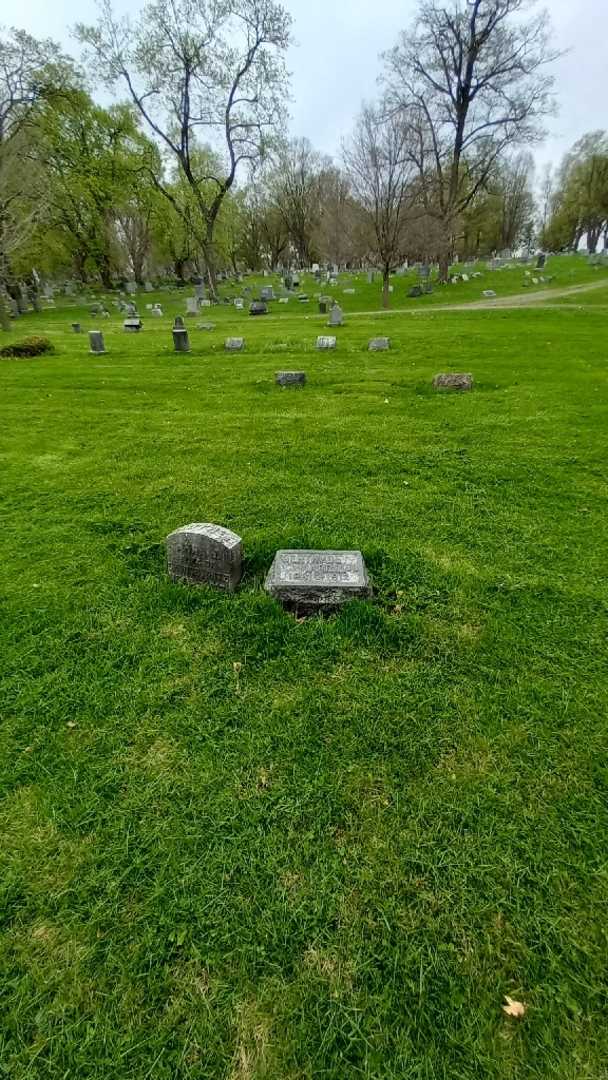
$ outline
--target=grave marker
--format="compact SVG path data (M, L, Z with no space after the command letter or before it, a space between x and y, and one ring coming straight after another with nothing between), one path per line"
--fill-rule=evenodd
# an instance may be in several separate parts
M332 350L336 349L337 340L336 337L328 336L319 336L317 339L316 346L318 350Z
M231 531L220 526L209 523L195 523L176 530L166 538L168 573L173 581L180 581L192 584L207 584L233 592L240 580L242 571L242 539Z
M473 387L473 376L468 373L440 373L433 378L433 389L442 390L470 391Z
M306 382L306 375L304 372L286 371L276 372L275 380L277 384L283 387L290 386L304 386Z
M105 348L103 334L99 331L90 331L89 334L90 352L96 354L101 354L105 353Z
M286 607L307 614L335 611L352 599L365 599L371 596L370 582L361 551L348 551L280 550L276 554L265 583L265 590Z

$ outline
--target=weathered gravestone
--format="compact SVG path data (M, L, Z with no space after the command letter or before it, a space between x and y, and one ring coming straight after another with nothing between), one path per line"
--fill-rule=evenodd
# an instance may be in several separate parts
M190 346L188 332L185 328L181 329L173 329L172 336L173 334L174 351L180 353L188 353L190 350Z
M235 298L234 301L234 306L236 310L243 310L244 306L244 302L242 298Z
M229 530L211 523L194 523L174 531L166 538L168 572L173 581L181 581L191 584L209 584L232 592L239 583L242 572L242 543L241 538Z
M137 292L137 285L135 281L127 282L125 287L126 291L129 295L135 295Z
M262 301L269 301L274 300L274 291L273 286L266 286L261 289L260 295Z
M305 614L328 613L336 610L349 601L356 598L362 599L370 598L372 591L361 551L349 551L281 550L277 552L265 583L265 590L286 607Z
M225 349L228 351L243 351L245 343L243 338L232 337L225 340Z
M328 336L319 336L317 339L316 346L318 350L332 350L336 348L337 342L336 337Z
M327 302L320 299L319 304L319 313L324 315L327 314L328 306Z
M99 331L90 331L89 333L90 353L101 354L105 353L105 348L103 334Z
M144 284L144 288L146 293L150 293L153 291L153 287L151 282L147 281Z
M264 315L268 313L268 309L266 303L259 301L253 301L250 306L249 311L250 316L259 316Z
M288 371L276 372L275 380L278 385L283 387L290 386L304 386L306 382L306 375L304 372Z
M207 331L211 331L215 330L216 324L212 323L200 323L195 327L199 330Z
M195 287L195 296L199 301L205 299L205 295L206 296L204 283L198 283Z
M156 303L151 310L153 316L158 318L163 317L163 310L160 304Z
M124 330L131 333L135 332L139 332L142 328L143 324L141 320L138 316L131 316L124 320L123 325Z
M81 333L81 324L77 322L75 322L71 324L72 328L73 333Z
M328 325L331 327L338 327L343 325L343 312L341 308L337 304L332 307L330 313Z
M468 373L440 373L433 378L433 389L440 390L470 391L473 387L473 376Z
M386 337L378 337L370 340L368 347L369 351L385 351L389 350L390 346L390 340Z
M484 290L482 294L484 298L491 299L491 298L495 298L497 297L497 293L493 290L487 289L489 290Z
M191 316L197 316L199 307L198 301L196 297L186 297L186 315L190 317Z

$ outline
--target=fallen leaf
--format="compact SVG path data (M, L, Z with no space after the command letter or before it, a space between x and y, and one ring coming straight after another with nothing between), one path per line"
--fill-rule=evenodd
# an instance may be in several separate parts
M525 1014L527 1006L523 1003L513 999L507 995L505 995L505 1002L507 1003L502 1006L504 1013L508 1016L517 1019L523 1018Z

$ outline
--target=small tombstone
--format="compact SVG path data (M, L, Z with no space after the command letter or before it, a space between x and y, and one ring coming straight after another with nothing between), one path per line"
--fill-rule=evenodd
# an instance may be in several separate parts
M265 302L261 301L253 301L250 306L249 311L250 316L257 316L264 315L268 313L268 308Z
M318 350L332 350L336 349L337 341L336 337L328 336L319 336L317 339L316 346Z
M544 269L546 262L546 254L542 253L538 255L536 266L536 269L541 270L539 269Z
M205 295L206 296L204 283L198 283L195 287L195 296L199 301L205 299Z
M81 333L81 324L77 322L71 323L72 327L72 331L75 333Z
M368 348L369 351L385 351L389 350L390 346L390 340L386 337L378 337L370 340Z
M266 286L261 289L260 297L262 301L270 301L275 299L273 286Z
M243 351L245 343L243 338L232 337L225 340L225 349L228 351Z
M163 310L160 304L155 304L152 308L152 315L158 318L163 317Z
M142 328L143 324L138 315L133 317L129 317L123 321L123 327L126 332L132 333L139 332Z
M289 302L289 297L283 297L278 300L279 304L288 304Z
M374 283L375 275L373 270L369 270L367 274L367 281L370 286Z
M96 354L101 354L105 353L105 348L103 334L99 331L89 331L90 352Z
M303 614L331 613L352 599L368 599L372 593L368 575L361 551L333 551L283 550L277 552L265 584L265 590L287 608Z
M456 373L450 374L446 373L442 373L435 376L433 380L433 387L437 390L445 390L468 391L472 390L473 386L473 376L468 373Z
M288 371L282 371L275 374L275 381L280 387L295 386L304 386L306 382L306 375L304 372Z
M354 288L346 288L342 290L345 295L355 295L356 291Z
M487 299L495 298L497 297L497 293L493 290L489 289L488 290L484 290L482 294L484 298L489 298Z
M175 317L174 322L173 329L183 329L185 324L182 316L179 315Z
M196 297L186 297L186 316L197 316L199 308L198 301Z
M319 304L319 313L324 315L327 314L328 306L327 302L320 299Z
M202 308L209 308L213 305L210 299L204 299L204 298L199 301L199 307Z
M132 303L128 303L123 307L128 317L137 317L137 311L136 306Z
M172 333L173 335L174 351L180 353L188 353L190 350L190 345L188 335L188 331L185 329L174 329Z
M339 305L335 304L332 308L330 312L329 320L328 325L331 327L338 327L343 325L343 314L342 310Z
M231 531L220 526L209 523L194 523L174 531L166 538L168 573L173 581L180 581L190 584L207 584L233 592L240 580L242 572L242 539Z
M462 281L466 283L469 281L469 275L465 273L464 272L461 276Z
M212 323L201 323L196 326L197 330L207 331L211 331L215 330L216 324Z
M236 310L243 310L244 306L244 300L241 298L235 298L234 301L234 306Z
M153 291L153 287L151 282L147 281L144 284L144 288L146 293L150 293Z
M137 292L137 285L135 281L128 281L125 286L126 292L130 295L135 295Z

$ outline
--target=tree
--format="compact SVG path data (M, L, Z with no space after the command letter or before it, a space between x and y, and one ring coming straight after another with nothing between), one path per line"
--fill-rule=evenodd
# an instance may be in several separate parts
M548 239L556 238L576 249L582 237L586 235L588 252L595 253L600 237L608 228L608 134L601 130L585 134L565 156L560 168L558 187L553 202L551 219L547 227Z
M307 138L296 138L285 144L279 151L271 180L272 196L283 222L286 231L295 249L300 266L309 266L313 260L313 239L321 218L322 173L331 163L317 152Z
M384 80L391 105L411 128L411 158L418 172L425 209L440 221L442 234L440 276L446 281L459 218L486 184L496 163L508 148L530 144L542 137L542 119L553 109L552 78L545 68L559 55L551 49L546 13L538 13L526 21L520 17L530 0L425 0L411 34L403 34L397 46L385 56Z
M344 160L353 190L361 206L366 222L370 245L370 254L382 271L383 279L383 306L388 309L390 274L402 263L406 236L405 231L408 215L414 201L413 171L407 143L409 132L398 114L386 117L386 109L366 106L362 112L353 135L344 149Z
M215 227L225 197L234 185L240 163L260 160L282 119L286 77L283 55L290 41L290 17L276 0L149 0L137 25L132 27L128 19L116 19L109 0L103 0L98 26L78 25L76 33L98 62L110 86L123 81L136 108L185 179L197 204L200 223L196 238L204 254L212 295L217 294L214 242ZM216 167L207 173L197 168L196 151L204 143L217 143L220 152ZM157 176L158 189L171 201L172 193ZM174 204L175 213L181 213L180 204Z
M31 172L21 168L21 154L27 142L25 131L35 118L42 103L55 100L65 87L74 84L76 74L71 61L63 55L56 44L49 40L39 41L23 31L14 29L6 31L0 28L0 219L0 323L5 330L9 326L3 295L11 276L11 256L33 232L43 203L34 194Z

